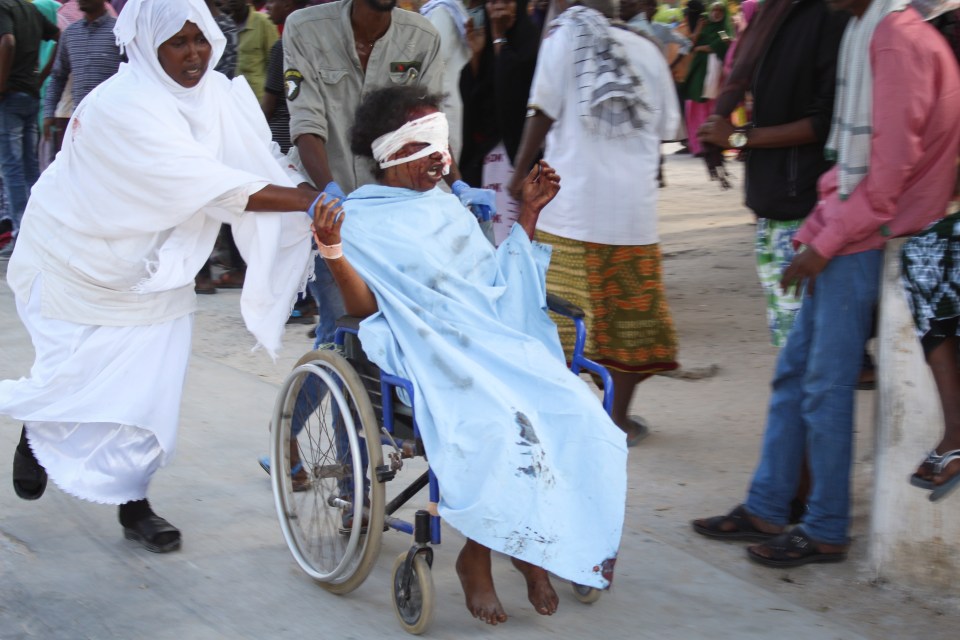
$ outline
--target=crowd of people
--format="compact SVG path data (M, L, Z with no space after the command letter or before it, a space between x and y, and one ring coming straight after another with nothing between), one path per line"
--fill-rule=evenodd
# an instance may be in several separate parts
M3 182L0 246L20 317L37 351L30 377L0 382L0 411L24 423L13 464L13 489L26 501L41 498L49 478L71 496L117 506L124 536L157 553L180 548L181 531L154 512L147 498L150 480L174 453L197 294L242 287L240 314L259 345L275 354L286 324L318 316L312 336L328 344L343 313L367 317L360 332L366 353L383 369L415 380L423 442L442 489L440 514L468 539L456 563L470 613L491 625L508 619L493 587L490 550L509 554L526 580L535 610L549 616L558 605L547 572L599 589L610 586L623 523L627 448L640 444L650 428L630 407L636 385L679 366L657 231L657 189L664 186L662 142L675 141L707 161L713 177L730 153L745 161L745 204L756 216L756 259L773 346L780 347L758 465L744 502L725 515L695 520L693 530L713 539L753 541L748 558L774 568L844 560L848 551L854 398L878 298L882 250L889 238L910 236L903 249L905 291L943 404L944 435L909 480L937 501L960 485L960 216L957 212L960 90L956 1L840 0L688 1L675 13L650 0L429 1L407 11L394 0L126 0L0 0L0 166ZM613 408L608 418L584 383L564 369L576 337L544 311L548 290L582 307L588 327L585 354L611 371ZM483 489L458 479L466 451L487 475ZM453 370L488 371L491 381L464 383ZM555 404L532 401L546 392Z

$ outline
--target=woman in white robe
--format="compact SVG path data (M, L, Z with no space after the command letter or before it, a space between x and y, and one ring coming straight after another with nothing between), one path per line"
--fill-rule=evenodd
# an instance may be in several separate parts
M0 382L0 412L24 422L13 465L13 485L19 497L33 501L43 494L49 475L64 492L98 503L117 504L124 536L157 553L180 547L180 531L152 510L145 496L153 473L168 462L174 451L195 306L193 277L210 254L220 223L228 222L249 266L240 308L249 331L272 356L279 347L284 323L312 264L307 211L318 193L296 187L300 180L283 161L250 88L242 78L231 81L213 70L226 43L203 0L130 0L115 25L116 38L130 60L77 106L61 151L33 189L7 275L19 314L32 339L37 357L28 377Z

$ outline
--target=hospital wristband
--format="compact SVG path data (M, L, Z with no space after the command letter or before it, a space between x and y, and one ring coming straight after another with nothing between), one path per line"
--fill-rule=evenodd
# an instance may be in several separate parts
M326 245L318 242L318 250L321 257L327 260L334 260L343 258L342 243L338 243L334 245Z

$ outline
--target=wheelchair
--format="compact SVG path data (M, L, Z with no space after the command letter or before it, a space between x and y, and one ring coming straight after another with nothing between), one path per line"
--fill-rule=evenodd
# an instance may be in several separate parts
M360 319L347 317L338 320L335 349L316 349L301 358L281 386L272 415L270 463L273 494L283 536L297 564L326 591L343 595L359 587L369 575L379 554L383 532L393 530L413 535L413 545L395 559L391 574L393 608L402 627L411 634L423 634L432 621L435 597L432 575L433 546L441 543L441 527L437 507L440 496L439 483L429 467L386 503L385 484L394 480L408 459L425 456L415 417L416 398L410 381L385 373L366 359L357 339ZM553 295L548 295L548 308L573 321L577 336L570 369L575 375L585 370L602 380L604 409L610 414L613 398L612 378L605 368L583 356L586 333L582 310ZM416 510L412 523L393 515L427 486L428 508ZM574 583L574 595L580 602L593 603L600 597L602 591ZM398 389L406 400L398 402Z

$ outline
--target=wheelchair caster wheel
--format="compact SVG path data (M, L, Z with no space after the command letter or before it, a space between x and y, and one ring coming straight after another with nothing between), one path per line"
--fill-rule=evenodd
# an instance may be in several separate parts
M409 571L406 567L408 552L403 552L395 560L392 571L393 598L394 610L404 630L411 634L416 635L424 633L432 622L434 610L435 593L432 573L425 557L421 554L415 555ZM405 574L410 571L407 590L403 588Z
M574 583L572 583L573 593L575 598L582 603L587 604L591 604L599 600L602 594L601 590L586 586Z

